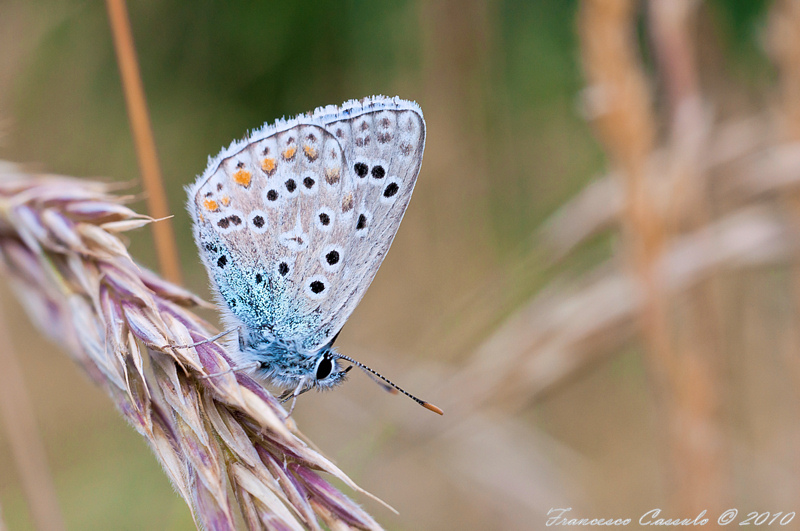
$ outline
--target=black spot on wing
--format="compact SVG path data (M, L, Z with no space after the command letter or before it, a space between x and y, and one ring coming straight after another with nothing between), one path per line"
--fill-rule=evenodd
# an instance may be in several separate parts
M383 193L384 197L388 198L393 196L398 192L399 188L398 184L396 183L390 183L390 184L386 186Z
M358 177L362 178L366 176L369 170L368 166L364 163L363 162L359 162L354 164L354 170Z
M314 280L316 281L311 282L309 286L311 290L314 294L318 294L324 291L325 287L324 283L318 280Z

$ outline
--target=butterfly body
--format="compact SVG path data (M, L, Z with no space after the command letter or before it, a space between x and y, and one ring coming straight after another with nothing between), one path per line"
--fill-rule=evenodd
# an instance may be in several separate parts
M195 239L228 328L240 331L233 349L238 364L258 364L257 374L276 385L290 388L334 386L342 381L346 372L336 363L341 357L332 348L334 339L367 290L391 244L410 199L421 164L425 139L425 123L418 105L399 99L378 96L318 109L313 113L265 126L233 144L209 161L207 169L188 190Z

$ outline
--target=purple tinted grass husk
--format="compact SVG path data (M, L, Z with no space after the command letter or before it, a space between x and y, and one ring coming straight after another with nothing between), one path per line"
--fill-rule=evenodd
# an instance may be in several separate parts
M122 199L111 194L111 185L82 180L16 173L0 174L0 266L33 321L70 354L97 385L103 387L121 414L147 440L171 482L190 507L197 526L204 529L234 529L240 520L250 529L321 529L320 524L377 529L381 527L351 500L331 487L319 474L332 474L357 491L362 492L343 472L306 443L279 402L267 390L246 374L231 372L232 358L218 342L178 348L213 336L216 332L192 310L208 303L135 264L117 233L140 226L147 218L121 205ZM102 227L114 222L113 231Z

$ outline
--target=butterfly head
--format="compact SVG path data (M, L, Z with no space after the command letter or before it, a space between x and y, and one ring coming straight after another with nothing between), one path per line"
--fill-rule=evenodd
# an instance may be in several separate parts
M321 351L315 367L314 375L313 386L321 390L332 388L344 382L347 374L352 368L352 364L344 369L337 362L339 357L332 349L328 348Z

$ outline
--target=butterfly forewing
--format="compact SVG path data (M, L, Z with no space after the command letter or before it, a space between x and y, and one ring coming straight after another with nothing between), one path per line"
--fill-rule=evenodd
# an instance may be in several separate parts
M424 122L418 108L389 109L367 112L330 123L326 128L340 140L351 185L343 197L340 211L343 218L337 229L336 241L340 242L345 253L340 282L335 288L335 294L323 315L323 325L335 333L339 331L362 298L378 270L393 240L409 202L421 165L425 136Z
M400 100L377 97L335 108L318 109L314 114L266 127L221 153L190 190L190 208L195 224L195 237L215 287L235 318L249 328L264 329L276 338L296 342L309 353L317 350L331 340L344 324L368 288L390 246L409 201L421 165L425 135L424 121L417 105Z

